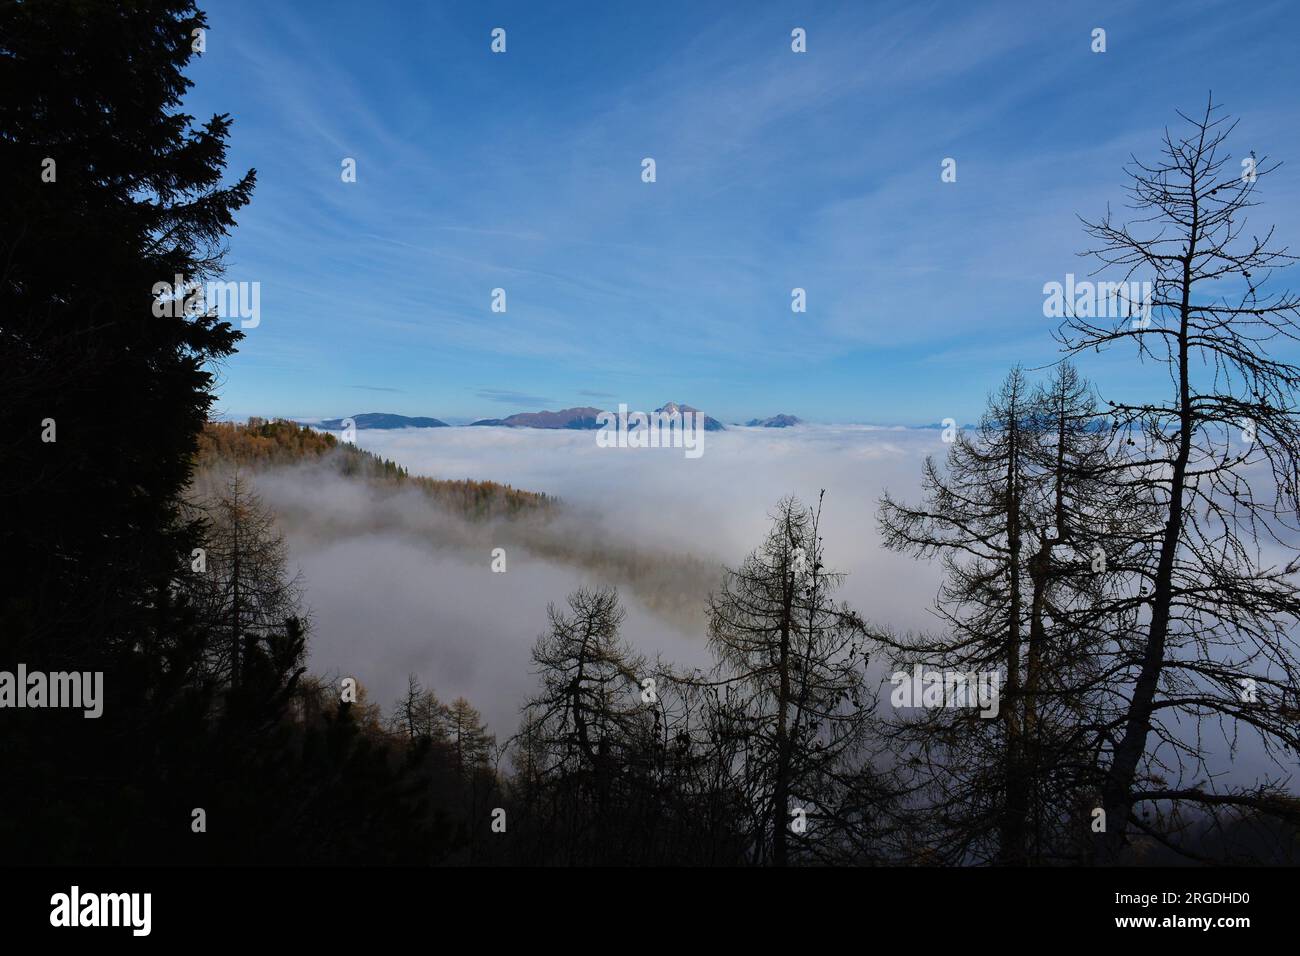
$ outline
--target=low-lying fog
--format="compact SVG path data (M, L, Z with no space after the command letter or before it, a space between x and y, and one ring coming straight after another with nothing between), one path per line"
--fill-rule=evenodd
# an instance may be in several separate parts
M445 700L464 694L504 738L516 728L518 706L535 687L528 651L546 624L546 603L560 603L579 585L617 584L628 613L623 632L639 651L687 665L706 664L704 604L723 564L735 565L764 539L772 509L785 493L812 503L824 487L823 532L828 566L849 573L840 595L869 618L902 629L926 626L939 579L937 568L879 549L873 510L880 491L912 492L925 454L945 452L939 431L803 426L796 429L737 428L705 434L703 456L688 460L682 449L598 448L593 432L485 427L357 431L357 444L425 476L491 480L558 496L563 514L543 528L530 521L471 526L436 511L418 491L384 496L320 468L278 470L257 475L257 491L279 518L313 615L309 662L314 672L356 675L386 709L405 688L407 674L414 671ZM506 548L507 572L491 572L492 548Z
M309 663L313 673L358 676L373 699L389 710L413 671L446 702L462 694L481 710L492 731L504 740L517 728L519 706L537 686L528 653L546 623L546 608L580 585L617 584L628 614L622 633L639 652L689 666L707 664L704 607L722 564L734 566L763 540L774 505L787 493L811 504L825 488L822 531L828 567L848 573L839 595L871 621L899 631L934 627L931 605L941 580L939 567L881 549L875 521L876 501L885 488L906 500L918 501L920 466L926 455L944 456L940 430L805 425L790 429L737 428L705 434L703 456L689 460L681 449L598 448L594 432L478 427L357 431L357 445L402 464L413 474L495 481L560 497L564 510L551 522L524 521L469 524L440 512L415 490L385 495L319 467L283 469L257 475L257 491L279 518L313 618ZM1242 781L1268 769L1254 742L1243 740L1232 776ZM507 572L493 573L491 551L498 546L506 550Z

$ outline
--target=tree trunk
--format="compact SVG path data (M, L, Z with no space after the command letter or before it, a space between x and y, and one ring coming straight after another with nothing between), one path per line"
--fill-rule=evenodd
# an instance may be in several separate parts
M787 578L781 627L779 657L779 675L780 685L778 707L777 740L777 769L773 802L773 862L775 866L787 866L786 829L789 817L789 771L790 753L788 723L788 711L790 696L789 668L790 664L790 637L793 597L793 575Z
M1173 464L1168 517L1164 529L1151 604L1151 618L1147 643L1130 705L1123 738L1116 747L1103 792L1107 829L1101 850L1101 862L1116 863L1124 844L1131 804L1130 796L1138 765L1145 751L1154 701L1162 669L1171 613L1173 568L1184 520L1184 487L1191 446L1193 422L1189 378L1188 326L1192 263L1199 219L1194 214L1187 253L1184 258L1180 309L1179 354L1180 428L1178 452Z
M1024 863L1024 827L1028 801L1023 769L1021 730L1016 711L1021 704L1020 685L1020 653L1022 606L1021 582L1020 471L1020 423L1015 417L1021 413L1018 397L1012 405L1012 420L1008 424L1007 517L1009 592L1008 630L1006 654L1007 676L1003 716L1008 738L1005 758L1006 794L1003 816L1000 854L1003 863L1018 865Z

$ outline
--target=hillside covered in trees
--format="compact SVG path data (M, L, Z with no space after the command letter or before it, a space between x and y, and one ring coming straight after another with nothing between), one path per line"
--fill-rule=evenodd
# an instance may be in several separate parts
M342 475L389 487L415 487L435 504L467 519L482 519L513 516L525 512L544 511L556 502L545 494L515 489L508 485L487 481L437 479L411 475L398 464L338 440L333 435L288 421L253 418L246 423L207 422L199 435L195 467L201 470L237 466L255 470L269 467L324 461Z

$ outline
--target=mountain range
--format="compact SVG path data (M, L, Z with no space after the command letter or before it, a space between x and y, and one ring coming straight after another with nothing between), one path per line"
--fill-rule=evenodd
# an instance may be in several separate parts
M472 422L472 426L526 427L552 429L595 429L599 427L595 419L604 410L594 407L575 407L552 412L548 411L517 413L502 419L484 419Z
M581 406L553 411L527 412L517 413L504 418L482 419L468 423L469 426L490 426L523 428L593 430L601 427L596 420L603 410L592 406ZM358 430L451 427L448 422L436 418L372 412L356 414L351 417ZM742 423L747 427L784 428L805 424L803 420L793 415L783 413L766 418L754 418ZM340 431L344 426L342 417L317 421L299 421L295 423L329 431ZM654 411L670 414L675 410L679 412L700 412L692 406L670 402ZM876 425L872 427L909 427L928 430L939 430L949 427L942 422L913 426ZM705 414L705 429L709 431L723 431L726 427L719 421ZM969 423L958 427L962 430L973 430L976 426Z
M388 413L361 413L351 417L357 429L394 429L414 427L420 428L431 427L449 427L447 423L435 418L423 417L411 417ZM328 419L320 422L317 427L326 430L334 431L343 429L345 419Z
M471 422L470 426L524 427L531 428L588 430L602 427L596 420L604 409L588 406L549 411L515 413L505 418L483 419ZM350 416L357 429L383 429L449 427L447 423L436 418L407 416L391 413L364 413ZM702 414L697 408L684 404L669 402L654 411L666 414L691 412ZM346 419L334 418L315 423L315 427L330 431L342 430ZM704 427L706 431L726 430L722 422L704 414ZM783 415L763 421L773 423L780 419L787 420L784 424L771 426L780 427L800 421L792 416Z

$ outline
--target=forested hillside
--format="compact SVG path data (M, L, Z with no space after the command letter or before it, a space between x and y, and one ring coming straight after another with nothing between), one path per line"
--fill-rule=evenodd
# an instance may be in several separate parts
M476 519L504 517L551 508L556 502L545 494L521 490L491 481L451 480L409 475L406 469L392 461L338 440L333 435L288 421L251 418L246 424L207 422L199 436L195 465L200 470L232 465L254 469L320 460L330 463L340 474L390 486L411 486L419 489L435 503L463 517Z

